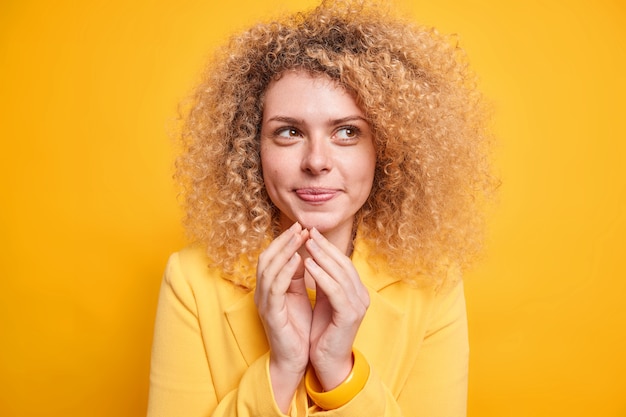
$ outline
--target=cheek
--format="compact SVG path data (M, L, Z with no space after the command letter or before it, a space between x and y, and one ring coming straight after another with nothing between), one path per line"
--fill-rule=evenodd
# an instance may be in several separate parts
M361 172L360 179L365 185L367 184L368 188L371 188L374 180L376 164L376 156L373 152L363 155L359 158L358 165L354 167L355 172Z
M294 171L298 167L294 162L296 158L294 153L279 147L268 146L265 148L261 147L261 154L262 174L265 180L266 181L281 182L293 177Z
M365 202L370 195L372 191L375 177L375 163L363 168L363 172L364 174L362 178L363 196Z
M271 151L261 151L261 173L264 183L265 188L271 200L275 203L276 195L276 191L282 177L280 169L280 164L278 163L276 158Z
M273 163L274 158L272 158L272 154L270 150L266 147L265 147L262 142L260 150L261 172L263 179L267 182L270 178L272 174L272 171L275 171L275 167Z
M274 182L278 178L280 178L280 168L275 162L275 160L264 160L263 157L261 161L262 165L261 171L262 175L265 182Z

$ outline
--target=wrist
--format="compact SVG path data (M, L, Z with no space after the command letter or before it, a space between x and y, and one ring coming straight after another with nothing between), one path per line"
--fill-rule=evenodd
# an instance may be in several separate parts
M310 365L313 369L317 379L319 382L323 391L330 391L342 383L349 375L352 371L354 364L354 355L351 349L344 358L332 360L324 359L326 360L317 361L311 360Z
M268 367L269 376L273 395L277 406L286 415L288 411L293 398L304 376L306 369L306 365L300 369L289 366L280 366L282 365L270 357Z
M315 370L311 367L308 368L305 375L305 386L308 394L312 401L322 408L328 410L338 408L346 404L356 396L365 386L369 377L370 371L369 364L361 353L357 350L353 348L353 355L354 361L352 369L346 378L337 386L331 390L325 391L317 377Z

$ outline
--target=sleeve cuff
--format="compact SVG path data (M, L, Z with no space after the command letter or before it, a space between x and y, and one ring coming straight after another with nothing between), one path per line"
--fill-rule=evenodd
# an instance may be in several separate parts
M285 416L278 407L274 399L274 394L271 386L271 382L269 372L269 352L260 357L254 362L250 366L241 379L239 386L239 395L244 403L246 408L255 412L250 415L276 416L281 417Z

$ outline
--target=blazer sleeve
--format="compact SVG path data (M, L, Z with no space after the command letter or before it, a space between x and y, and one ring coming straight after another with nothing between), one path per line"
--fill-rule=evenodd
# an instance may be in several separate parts
M248 368L241 379L239 387L218 401L204 347L194 290L183 274L178 254L173 254L169 261L164 275L157 308L152 351L148 408L148 417L187 417L230 416L244 417L256 415L273 416L283 416L273 399L267 364L268 355L261 357Z
M325 411L314 408L310 416L339 417L372 415L388 417L461 417L466 416L468 365L469 350L468 343L466 309L462 281L453 288L437 295L430 317L428 330L420 346L410 347L418 351L417 360L411 365L411 370L402 390L396 398L373 369L365 387L355 398L341 408Z
M429 325L415 362L412 367L407 381L398 397L398 402L407 416L452 417L466 417L469 352L466 307L462 280L452 288L437 294Z
M192 417L207 417L217 404L217 400L207 362L198 320L197 310L193 290L183 277L179 262L178 255L174 254L169 260L162 283L158 302L153 341L150 374L150 388L148 406L148 417L167 417L171 416Z

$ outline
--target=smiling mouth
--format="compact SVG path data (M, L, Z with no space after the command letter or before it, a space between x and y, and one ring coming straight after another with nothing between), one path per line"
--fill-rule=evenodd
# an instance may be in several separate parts
M302 200L306 202L313 203L322 203L332 199L338 194L338 191L334 189L316 188L303 188L301 189L296 189L295 192L298 197Z

